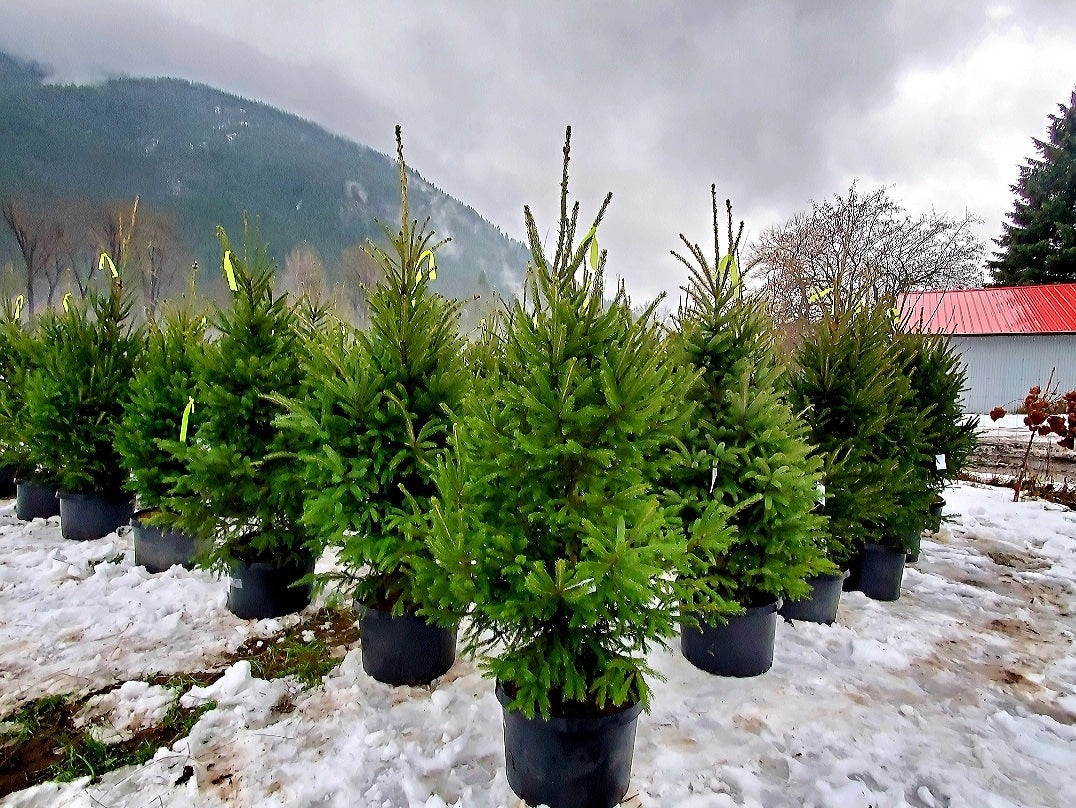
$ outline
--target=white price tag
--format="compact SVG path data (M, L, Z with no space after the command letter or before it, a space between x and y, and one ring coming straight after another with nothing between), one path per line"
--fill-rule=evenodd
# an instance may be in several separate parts
M243 589L243 583L241 579L235 578L230 579L230 588L239 590Z
M710 493L712 493L717 480L718 471L716 467L712 468L711 477Z
M947 469L946 460L945 454L939 454L934 457L937 471L943 471Z
M818 483L816 486L816 500L819 505L824 507L826 498L826 489L824 483Z

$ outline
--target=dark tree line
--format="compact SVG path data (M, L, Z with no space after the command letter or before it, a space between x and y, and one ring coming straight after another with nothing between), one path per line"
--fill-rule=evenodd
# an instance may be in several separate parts
M1050 124L1046 140L1032 138L1038 157L1028 158L1012 188L1017 198L1001 237L995 240L999 248L989 265L996 285L1013 285L1076 282L1076 89L1067 105L1058 104L1058 113L1049 116Z

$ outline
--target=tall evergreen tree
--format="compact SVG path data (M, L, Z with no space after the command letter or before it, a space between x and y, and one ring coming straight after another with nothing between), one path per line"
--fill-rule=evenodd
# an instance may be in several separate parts
M367 246L380 271L380 278L369 295L370 329L358 333L346 328L328 333L311 362L304 395L285 402L288 412L277 424L309 445L301 452L295 485L309 489L302 522L325 543L339 546L346 581L359 601L382 610L412 611L423 603L423 592L414 585L414 567L429 555L424 543L406 528L415 510L426 511L434 488L431 478L434 460L445 450L451 430L451 412L458 410L470 382L463 361L464 342L458 331L460 303L449 300L429 288L436 277L436 250L443 244L428 226L410 218L406 168L399 126L396 130L401 194L401 221L399 231L385 230L389 247Z
M304 502L304 488L295 484L291 446L273 422L285 410L275 397L298 395L306 362L304 335L296 304L272 292L274 262L256 234L247 233L241 256L234 252L223 228L218 228L225 268L233 290L231 306L217 311L210 324L221 335L198 356L199 387L195 395L201 421L189 442L185 460L188 472L159 503L164 511L175 514L178 528L203 542L203 562L223 572L236 562L269 562L281 567L302 567L310 561L313 542L300 523Z
M22 432L26 414L25 399L25 384L27 375L33 367L40 343L22 323L22 300L11 302L5 300L0 308L0 471L5 469L17 479L28 479L34 470Z
M906 405L911 394L906 360L895 347L890 307L882 305L835 314L827 312L820 321L810 324L794 356L795 371L790 378L789 402L795 412L803 412L810 431L810 440L823 456L826 497L824 512L829 521L825 541L827 558L842 568L847 566L867 542L880 542L891 536L900 544L906 528L908 492L915 489L920 446L906 442L914 413Z
M729 222L729 250L721 257L716 189L712 186L714 261L708 261L701 246L682 237L692 259L673 253L691 272L673 341L676 354L699 375L690 393L691 400L698 405L697 415L683 436L683 461L671 473L670 497L681 502L686 528L712 508L728 508L736 532L729 543L719 531L722 545L705 548L715 553L712 562L703 564L702 574L709 578L715 592L700 592L700 601L688 604L702 617L723 612L730 603L745 607L759 606L781 597L799 597L807 593L806 576L836 571L824 560L821 545L825 520L815 512L816 488L821 482L822 458L811 452L804 423L794 416L778 391L782 370L775 358L771 325L760 301L744 297L735 257L739 240L732 237L731 203L727 203Z
M612 706L648 700L646 650L674 633L685 552L676 523L659 498L656 481L672 461L666 447L682 433L693 407L686 401L693 378L668 357L651 307L637 317L621 284L609 299L602 279L605 256L597 247L596 232L611 197L607 197L586 234L576 243L579 207L567 202L569 142L565 142L559 228L552 257L548 256L529 208L524 209L533 261L524 298L511 301L499 325L499 344L475 360L480 370L456 430L452 454L438 462L430 544L438 567L429 584L435 598L470 615L461 628L467 649L490 654L482 663L525 715L592 715Z
M56 480L63 491L72 494L97 494L113 497L121 495L128 476L114 442L130 392L130 382L139 365L144 339L140 328L133 326L130 317L131 299L124 289L121 270L114 267L108 293L90 292L86 305L71 303L64 312L38 321L43 339L36 366L25 379L25 429L32 462Z
M1039 157L1028 158L1013 189L1017 197L1002 236L995 240L1000 249L989 264L996 285L1015 285L1076 282L1076 89L1067 105L1058 104L1059 113L1051 115L1048 140L1032 139Z
M146 348L142 364L132 380L122 422L116 436L116 447L130 476L127 482L127 489L137 496L141 509L158 508L163 499L173 493L177 481L186 475L185 444L178 439L187 432L196 433L202 410L188 403L197 393L197 368L205 351L206 319L182 306L170 308L160 320L148 322Z

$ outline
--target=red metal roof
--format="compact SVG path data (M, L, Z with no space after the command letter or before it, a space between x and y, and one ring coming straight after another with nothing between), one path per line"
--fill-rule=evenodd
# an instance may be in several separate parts
M909 330L966 335L1076 333L1076 284L1045 285L935 291L911 292L901 296L899 305L904 323Z

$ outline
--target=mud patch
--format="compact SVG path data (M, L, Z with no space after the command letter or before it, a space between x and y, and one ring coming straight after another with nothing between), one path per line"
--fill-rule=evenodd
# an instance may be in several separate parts
M1038 632L1028 622L1009 618L998 618L990 621L987 625L987 628L992 631L997 632L1018 640L1025 638L1029 635L1040 636Z
M1052 565L1043 559L1035 558L1022 554L1000 551L989 551L984 554L997 565L1024 571L1039 571L1049 569Z

